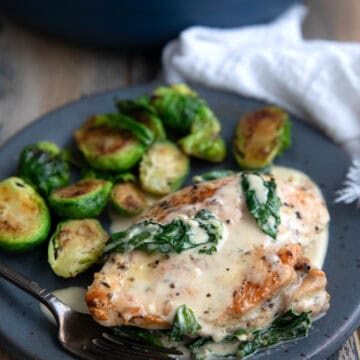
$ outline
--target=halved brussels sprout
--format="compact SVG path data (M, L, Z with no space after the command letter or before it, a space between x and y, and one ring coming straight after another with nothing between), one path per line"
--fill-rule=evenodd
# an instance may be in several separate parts
M141 186L144 190L154 194L164 195L176 190L181 186L189 171L189 159L174 143L167 141L155 142L147 151L141 160L139 169Z
M133 173L127 172L119 173L115 173L103 172L98 170L90 169L83 170L82 175L82 179L98 179L105 180L109 181L113 183L129 181L131 182L135 182L136 181L136 177Z
M134 166L141 158L147 146L139 140L133 133L128 130L117 129L103 124L100 125L97 118L93 117L74 133L79 148L90 165L97 169L108 171L124 171Z
M89 217L95 217L99 215L105 207L112 187L112 183L108 181L97 179L84 179L70 186L53 191L50 195L48 200L51 207L59 217L79 219Z
M24 251L32 248L41 243L47 238L50 228L50 215L45 202L37 192L21 178L15 177L10 177L0 183L0 248L10 251Z
M198 98L196 93L184 84L174 84L168 87L158 87L154 92L151 98L151 104L156 110L163 122L166 128L175 132L179 135L183 135L189 132L199 109L200 109L205 105L204 101Z
M187 135L179 140L179 144L182 149L187 155L214 162L219 162L225 159L226 153L226 147L224 141L220 138L221 127L220 123L214 114L203 99L200 99L195 92L194 92L184 84L176 84L169 87L161 87L156 89L151 99L151 104L158 112L166 127L173 131L178 135Z
M112 189L110 195L110 202L115 210L120 214L126 216L134 216L139 214L146 208L147 204L146 198L144 194L134 183L130 182L123 182L115 185Z
M270 165L275 157L279 155L291 145L291 126L288 113L281 109L275 106L269 106L247 114L243 116L237 126L234 141L234 153L236 160L241 168L246 169L258 169L266 167Z
M60 150L56 144L47 141L44 141L25 146L20 155L18 169L19 167L19 175L32 183L42 194L47 195L54 189L68 185L70 177L70 170L68 164L64 159Z
M178 142L181 148L185 154L201 159L213 162L222 162L226 156L226 147L225 143L222 138L217 135L212 135L204 131L196 132L185 137Z
M85 219L81 220L69 220L59 223L54 234L49 241L48 252L48 261L52 269L56 275L66 278L73 277L86 270L92 265L97 262L102 254L102 250L107 241L108 236L98 221L94 219Z
M152 131L154 135L156 140L164 140L166 137L165 131L161 121L158 116L156 112L152 107L149 102L148 98L144 96L134 100L118 100L116 103L118 109L121 113L131 117L142 123Z

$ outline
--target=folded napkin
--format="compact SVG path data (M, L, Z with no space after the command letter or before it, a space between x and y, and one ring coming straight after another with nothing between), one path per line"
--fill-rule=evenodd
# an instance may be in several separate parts
M170 42L163 50L163 63L166 79L169 83L182 82L189 80L201 83L207 86L228 90L244 95L262 99L285 108L323 130L331 138L345 149L354 159L353 168L349 172L344 189L339 192L338 200L346 202L358 201L360 207L360 44L318 40L303 40L301 29L301 25L307 10L304 5L295 5L270 24L250 26L231 29L220 29L197 26L192 27L182 32L177 40Z

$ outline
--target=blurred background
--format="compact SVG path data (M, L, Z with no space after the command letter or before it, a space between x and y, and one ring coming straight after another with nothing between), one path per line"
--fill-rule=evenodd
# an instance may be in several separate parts
M270 21L296 1L292 0L154 0L148 1L120 0L0 0L0 142L4 141L22 127L42 114L73 100L94 93L154 81L161 73L161 47L186 27L196 24L223 27L232 27ZM360 0L310 0L305 2L310 9L303 25L303 31L306 38L316 38L346 41L360 41ZM347 344L333 359L357 359L355 340L351 338ZM0 360L12 358L0 349Z
M26 123L44 113L81 96L93 93L154 80L160 71L160 48L167 40L174 38L181 29L192 24L219 26L235 26L269 21L278 15L296 1L292 0L268 0L264 1L246 0L194 0L170 1L154 0L145 2L106 0L101 1L93 0L0 0L0 102L2 131L1 139L9 137ZM304 24L304 33L306 37L354 41L360 41L360 0L313 0L304 2L309 6L309 12Z

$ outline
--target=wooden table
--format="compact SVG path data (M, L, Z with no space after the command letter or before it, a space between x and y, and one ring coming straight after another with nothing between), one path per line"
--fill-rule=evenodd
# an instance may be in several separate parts
M3 26L0 35L0 141L2 142L32 120L46 112L85 95L135 84L145 83L154 79L160 71L160 53L132 54L125 52L115 54L98 50L84 49L60 42L32 32L7 20L0 18ZM360 0L313 0L308 2L310 10L304 24L304 34L311 38L316 37L346 41L360 41ZM340 351L330 359L334 360L358 360L360 351L358 335L354 334L346 343ZM0 360L13 360L13 356L0 349Z

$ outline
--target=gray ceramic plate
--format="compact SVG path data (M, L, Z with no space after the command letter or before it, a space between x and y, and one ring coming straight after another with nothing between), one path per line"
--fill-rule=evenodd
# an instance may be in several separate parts
M307 172L322 188L332 217L329 247L324 267L328 278L328 290L331 295L331 307L327 315L315 323L308 337L298 341L282 345L264 353L256 355L252 359L324 359L338 349L346 339L360 323L360 245L359 238L360 230L359 211L353 206L337 205L333 203L335 191L343 180L349 164L348 158L331 142L318 132L301 121L293 118L293 145L277 163L281 165L290 166ZM21 359L61 360L72 358L58 346L55 327L45 319L39 309L39 304L27 295L0 279L0 341ZM24 145L45 139L55 142L61 146L67 145L71 140L73 131L90 115L114 110L113 98L133 98L150 92L153 86L147 85L88 97L48 114L21 131L5 144L0 153L0 172L2 179L15 173L18 155ZM85 286L90 283L92 276L91 271L73 280L62 280L54 275L47 264L46 245L30 253L14 255L0 252L0 259L39 283L50 290L76 285ZM218 166L222 168L235 168L230 149L230 143L235 125L241 114L259 107L261 103L234 95L200 88L195 89L204 97L222 121L225 137L229 146L229 155L226 162ZM214 167L208 164L200 162L192 162L192 175L201 173Z

